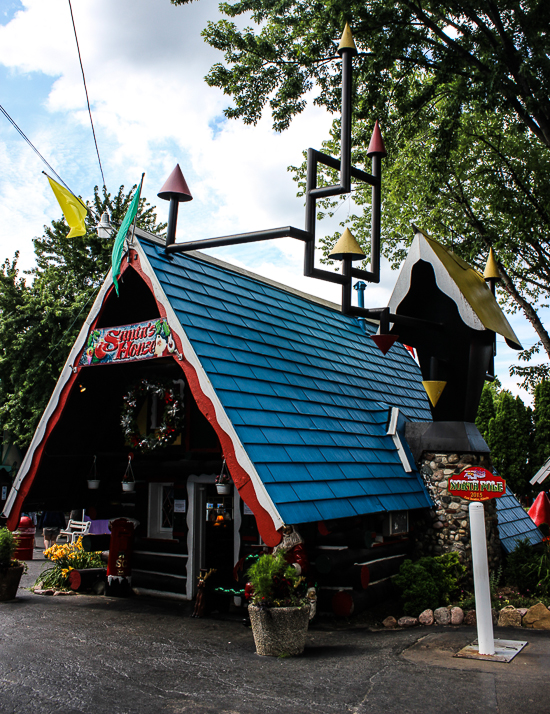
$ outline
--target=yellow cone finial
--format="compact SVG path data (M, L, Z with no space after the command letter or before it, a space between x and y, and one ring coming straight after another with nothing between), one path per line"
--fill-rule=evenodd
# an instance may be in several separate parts
M435 407L447 383L446 381L422 381L423 386L432 405Z
M344 28L338 48L338 54L342 55L342 50L347 49L353 49L353 54L357 54L357 49L348 23L346 22L345 28Z
M328 257L337 260L342 260L346 257L351 257L353 261L366 258L365 254L351 232L346 228L339 239Z
M485 268L484 273L484 279L487 280L492 279L496 280L500 280L500 276L499 272L498 267L494 253L493 249L491 246L490 251Z

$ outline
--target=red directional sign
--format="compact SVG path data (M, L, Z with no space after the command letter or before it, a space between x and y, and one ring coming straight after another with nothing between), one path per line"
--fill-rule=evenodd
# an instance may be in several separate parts
M463 498L470 501L484 501L504 496L506 492L506 484L505 480L482 467L469 467L457 475L449 477L448 482L448 488L449 494Z

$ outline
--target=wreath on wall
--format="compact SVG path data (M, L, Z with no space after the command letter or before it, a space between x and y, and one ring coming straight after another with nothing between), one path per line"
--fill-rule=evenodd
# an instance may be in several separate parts
M170 382L153 382L142 378L130 388L123 398L123 405L121 413L121 424L125 439L134 449L146 453L154 451L172 444L182 429L184 418L184 410L182 401L179 395L179 388ZM162 413L159 417L159 427L145 434L140 433L137 419L144 400L149 396L156 396L158 400L158 406Z

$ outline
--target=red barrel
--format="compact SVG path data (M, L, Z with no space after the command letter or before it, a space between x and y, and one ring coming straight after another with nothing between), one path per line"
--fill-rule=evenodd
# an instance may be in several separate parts
M18 528L15 534L18 539L18 544L14 556L16 559L23 560L32 560L35 541L35 537L36 529L31 519L24 515L20 520Z

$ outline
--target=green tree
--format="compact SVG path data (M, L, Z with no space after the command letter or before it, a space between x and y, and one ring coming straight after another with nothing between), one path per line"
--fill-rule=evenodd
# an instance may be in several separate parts
M247 0L219 5L228 18L208 25L203 34L208 42L225 54L225 62L213 65L206 82L221 89L234 100L225 116L241 118L245 123L256 123L268 105L275 130L285 130L294 116L305 109L307 93L333 113L340 107L340 78L334 62L336 43L346 20L350 22L360 55L354 60L354 164L370 168L365 152L375 118L381 120L388 150L384 183L384 252L398 265L411 239L410 220L421 224L470 262L482 267L491 246L496 249L502 281L501 295L511 310L522 309L539 336L540 344L522 355L528 361L541 347L550 357L550 337L536 309L550 294L549 198L550 95L550 5L544 0L463 1L373 0L343 0L327 3L308 3L303 0ZM348 225L363 242L369 220L369 195L356 191L356 201L365 208L365 215L349 216ZM544 365L520 367L517 373L528 387L547 374ZM338 123L336 119L326 150L337 156ZM232 19L244 17L256 25L241 30ZM326 203L326 210L334 210L338 200ZM326 254L334 238L324 244ZM171 0L175 4L184 4L187 0Z
M539 383L535 389L533 420L534 426L534 432L532 452L532 463L533 471L538 470L550 456L550 381L546 380Z
M504 390L497 396L495 415L489 422L486 441L491 450L492 461L500 476L505 479L513 492L518 496L527 494L529 490L529 480L531 473L529 461L532 426L531 425L531 410L527 408L519 397L514 398L510 392Z
M487 441L488 437L489 426L490 420L495 417L495 407L494 403L496 392L492 384L486 383L484 386L481 396L475 423L482 437Z
M113 239L99 240L95 229L96 217L107 210L111 213L111 220L116 225L122 221L136 186L125 194L123 185L114 197L104 189L101 196L96 186L90 205L96 215L89 214L86 218L87 232L85 236L67 239L68 228L63 219L52 221L51 226L45 226L44 235L34 241L36 265L24 279L17 267L18 255L0 265L0 423L3 429L8 430L21 448L29 444L39 419L49 399L63 365L86 316L95 295L109 270ZM165 230L165 224L158 224L154 209L142 198L136 225L156 234Z

